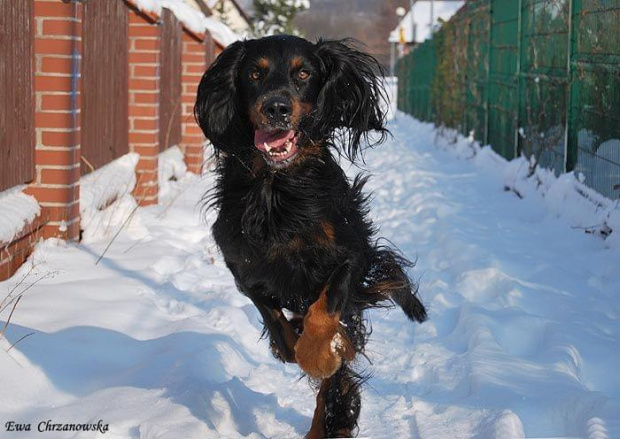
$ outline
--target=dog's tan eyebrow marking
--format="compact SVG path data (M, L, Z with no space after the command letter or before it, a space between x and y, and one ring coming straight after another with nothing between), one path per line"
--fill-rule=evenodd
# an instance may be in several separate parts
M268 69L270 65L270 63L268 59L264 57L258 60L258 66L264 69Z
M291 66L296 69L298 69L302 67L304 63L303 60L303 58L299 56L295 56L291 61Z

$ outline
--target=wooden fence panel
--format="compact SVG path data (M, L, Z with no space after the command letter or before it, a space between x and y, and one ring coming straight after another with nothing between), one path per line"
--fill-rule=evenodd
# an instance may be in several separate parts
M33 59L34 26L33 5L31 1L0 0L0 191L16 185L27 183L34 179L34 153L35 141L34 116Z
M206 31L205 36L205 42L204 40L205 47L206 65L207 67L211 65L214 61L216 56L215 49L215 43L210 33Z
M89 0L84 6L83 34L82 127L82 173L87 173L104 165L114 159L128 152L128 16L126 4L121 1L99 0Z
M182 135L181 126L181 99L182 87L181 83L182 67L182 26L175 16L167 9L163 9L162 14L161 72L160 105L160 129L159 138L160 150L164 150L171 146L180 144Z

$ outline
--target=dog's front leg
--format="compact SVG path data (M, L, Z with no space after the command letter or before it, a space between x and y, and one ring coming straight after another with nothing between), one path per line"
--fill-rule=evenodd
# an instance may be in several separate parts
M347 295L350 291L351 269L349 264L345 263L336 270L320 294L318 299L309 308L303 322L303 331L295 346L295 358L302 370L312 377L324 379L332 376L340 367L343 360L352 361L355 355L355 350L344 328L340 323L341 311L346 304Z
M269 337L271 349L275 357L283 362L292 363L296 363L294 348L299 336L291 323L287 320L282 311L282 309L275 304L265 300L261 294L261 290L246 288L238 282L238 287L241 292L252 301L260 313L263 321L264 331Z
M255 304L261 314L266 331L269 336L272 350L275 357L286 363L296 363L294 348L299 337L291 324L282 313L281 309L274 309L260 303L255 302Z

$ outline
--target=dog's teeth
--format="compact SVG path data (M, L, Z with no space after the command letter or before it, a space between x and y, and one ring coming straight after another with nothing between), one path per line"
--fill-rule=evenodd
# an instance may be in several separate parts
M265 141L264 146L267 152L270 152L272 148L271 148L267 142L266 143Z

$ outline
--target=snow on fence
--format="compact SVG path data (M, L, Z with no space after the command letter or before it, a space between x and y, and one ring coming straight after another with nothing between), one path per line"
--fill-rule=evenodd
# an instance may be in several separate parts
M401 60L398 65L399 87L398 107L421 120L455 128L466 135L472 134L481 144L490 144L496 152L509 159L524 155L532 160L533 165L553 169L557 174L574 171L582 175L588 185L610 199L620 199L620 9L619 3L597 0L470 0L431 39L426 41Z
M0 63L0 202L0 229L0 280L8 278L28 256L36 239L52 237L70 240L80 239L81 221L98 222L110 206L86 201L108 199L104 191L112 169L123 169L135 174L135 180L124 178L126 190L115 197L129 206L128 191L140 205L157 203L159 153L173 144L181 151L188 171L200 174L203 160L204 139L192 116L197 86L204 71L222 49L238 37L225 25L207 17L181 0L89 0L85 2L54 0L29 0L25 1L0 1L0 60L13 60ZM38 209L15 209L34 200L38 203ZM91 175L96 175L100 184L92 185ZM124 166L127 157L131 157L131 166ZM106 166L113 160L117 165Z
M80 178L80 212L81 228L83 232L82 241L87 242L106 237L114 233L131 214L137 203L135 198L131 196L137 182L136 173L136 167L141 157L136 153L129 153Z

